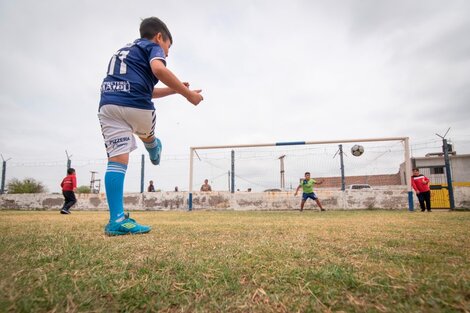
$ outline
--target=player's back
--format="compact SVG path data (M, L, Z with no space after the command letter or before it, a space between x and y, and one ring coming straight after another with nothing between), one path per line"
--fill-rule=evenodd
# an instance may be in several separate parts
M144 109L154 109L153 101L151 101L153 89L158 81L151 69L150 62L154 59L161 59L165 64L165 55L162 48L153 42L146 39L139 39L132 43L127 45L116 52L111 59L108 66L107 75L104 79L101 88L101 97L100 106L107 104L113 104Z

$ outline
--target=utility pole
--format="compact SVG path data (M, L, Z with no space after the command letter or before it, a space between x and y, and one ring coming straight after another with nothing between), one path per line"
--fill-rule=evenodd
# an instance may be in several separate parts
M285 176L284 163L284 159L286 156L287 155L283 155L278 158L280 161L280 189L284 191L285 189Z
M71 159L72 155L69 155L67 151L68 150L65 150L67 158L67 171L70 167L71 169Z
M93 193L94 193L94 188L95 174L98 172L94 171L90 171L91 175L90 184L90 192Z
M455 209L455 205L453 189L451 173L451 171L448 145L447 139L445 137L449 131L451 129L449 128L444 135L445 136L442 136L436 133L438 137L442 138L443 142L443 147L442 145L443 150L445 166L448 190L450 205L451 210Z
M344 191L345 191L345 175L344 171L343 148L342 144L339 144L339 149L335 154L333 157L334 158L338 153L340 156L340 162L341 180L341 190Z
M143 193L144 191L144 181L145 165L145 156L143 153L141 156L141 184L140 193Z
M235 191L235 152L233 149L231 152L231 193L234 193Z
M2 161L2 176L1 185L0 194L4 194L5 192L5 188L6 170L6 162L11 159L12 158L10 158L6 160L4 159L3 155L1 155Z
M340 163L341 179L341 190L344 191L345 191L345 178L344 167L343 152L343 148L341 143L339 146Z
M99 179L95 179L95 174L99 173L95 171L90 171L91 175L90 186L90 192L94 194L100 192L101 182L101 180ZM98 186L96 186L97 184L98 182Z

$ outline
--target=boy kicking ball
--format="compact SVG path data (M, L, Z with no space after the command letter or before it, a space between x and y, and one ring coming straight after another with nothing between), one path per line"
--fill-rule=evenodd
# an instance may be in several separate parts
M301 187L303 190L301 205L300 210L302 213L305 203L309 197L310 198L315 201L322 211L325 211L316 195L313 191L313 186L316 184L322 184L323 182L324 181L318 182L317 183L314 179L310 178L310 173L306 171L305 175L305 179L301 179L300 183L295 192L294 196L298 196L297 195Z
M105 188L110 214L110 221L105 227L105 235L120 235L146 233L150 231L152 227L139 224L124 213L123 200L123 186L130 153L137 148L134 134L140 138L149 154L151 162L155 165L159 165L162 148L161 142L154 134L156 116L152 98L159 98L178 93L185 97L191 104L198 105L203 99L200 90L190 90L188 83L181 82L166 66L166 58L173 42L171 34L166 25L159 18L151 17L143 20L140 25L140 38L120 49L113 55L108 65L107 74L101 86L101 97L98 115L108 157L108 163L105 178ZM159 81L163 82L168 88L153 88Z

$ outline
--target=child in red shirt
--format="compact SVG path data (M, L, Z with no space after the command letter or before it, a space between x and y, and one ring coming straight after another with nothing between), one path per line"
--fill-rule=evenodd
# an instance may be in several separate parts
M426 210L431 213L431 197L429 183L430 185L430 180L425 176L419 173L419 169L415 168L413 170L413 175L411 178L411 182L412 186L415 191L419 201L421 209L421 212L424 212Z
M67 176L63 179L61 183L62 191L64 198L64 204L61 210L60 211L61 214L70 214L70 208L77 202L74 191L76 191L76 187L77 187L75 171L72 167L67 170Z

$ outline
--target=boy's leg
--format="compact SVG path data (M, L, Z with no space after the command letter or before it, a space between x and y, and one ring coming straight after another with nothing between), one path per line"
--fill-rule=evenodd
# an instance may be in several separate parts
M61 210L65 209L66 205L68 201L68 199L65 191L62 191L63 196L64 198L64 202L62 207Z
M69 211L72 206L77 202L75 195L73 191L65 191L64 194L66 198L66 202L64 205L64 209L68 211Z
M105 187L108 205L110 212L110 222L120 222L124 220L123 194L124 180L127 169L127 165L129 160L129 153L125 153L108 159L108 164L105 176Z
M427 211L430 212L431 210L431 195L430 191L426 192L425 191L424 198L424 199L426 206Z
M316 202L319 207L320 207L321 211L325 211L325 210L322 206L318 198L314 200L316 201Z
M301 211L303 211L306 200L302 199L301 204L300 212Z
M160 163L160 159L161 155L162 147L161 141L153 135L147 138L139 137L142 141L143 142L145 147L149 154L149 157L152 163L152 164L157 165Z
M105 187L108 204L110 212L110 221L105 227L105 234L110 235L120 235L146 233L150 231L151 227L138 224L135 220L130 218L124 214L123 196L124 190L124 180L129 160L129 153L137 148L133 134L134 133L146 134L140 131L140 126L144 119L144 124L148 124L147 119L152 116L148 110L143 110L112 105L103 105L98 114L108 156L108 164L105 176Z
M69 209L69 204L71 200L70 198L69 191L62 191L64 198L64 203L60 211L61 214L70 214Z
M105 229L105 233L110 236L119 235L148 233L151 229L151 227L138 224L137 222L124 214L123 197L124 190L123 189L125 175L129 158L129 154L127 153L114 157L110 157L108 160L108 165L105 177L105 186L108 204L110 212L110 220Z
M425 203L423 193L419 193L417 196L418 198L421 210L421 212L424 212L425 210Z

